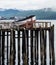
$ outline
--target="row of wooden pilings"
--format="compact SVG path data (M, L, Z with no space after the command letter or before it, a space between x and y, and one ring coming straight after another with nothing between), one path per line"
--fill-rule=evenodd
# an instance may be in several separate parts
M48 65L47 60L48 62L47 57L47 52L48 54L47 46L47 42L49 46L49 65L55 65L55 59L54 44L54 26L53 26L49 28L40 28L42 27L34 29L29 30L31 29L27 30L28 29L20 30L12 30L14 29L8 30L0 30L0 65ZM48 39L47 41L47 37L48 35ZM47 34L48 31L49 34ZM40 58L40 62L39 60Z

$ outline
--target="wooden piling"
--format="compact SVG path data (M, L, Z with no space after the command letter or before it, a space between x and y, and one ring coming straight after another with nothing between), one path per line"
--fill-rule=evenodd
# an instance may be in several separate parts
M51 43L51 28L49 31L49 57L50 61L49 64L52 65L52 60L51 62L52 56L51 57L52 52Z
M35 54L36 49L35 46L36 48L35 43L36 45L35 34L35 30L33 30L33 65L35 65L35 56L36 52Z
M12 64L13 60L12 62L12 55L11 57L12 52L11 48L12 50L12 30L10 33L10 65L14 65Z
M46 42L47 38L47 30L44 30L44 65L47 65L46 60L47 59L46 54L47 54L46 51L46 44L47 40Z
M15 65L15 31L11 30L10 42L10 65Z
M39 54L38 56L38 49L39 51L38 46L38 37L39 39L38 35L39 37L38 33L39 33L37 29L35 30L35 34L36 46L36 59L35 57L36 61L36 65L38 65L38 61L39 57L38 58Z
M52 30L52 36L53 34L52 38L53 42L52 43L52 58L53 56L52 61L52 65L55 65L55 55L54 44L54 24Z
M1 47L1 29L0 32L0 65L1 65L1 53L2 55L1 50L2 50Z
M21 31L23 32L22 35L22 42L23 40L22 45L22 53L23 61L23 65L27 65L27 60L26 49L27 49L26 46L26 39L25 34L26 36L26 31L24 30L25 31Z
M36 63L36 29L35 31L35 65Z
M8 65L8 30L7 32L7 65Z
M41 65L44 65L44 31L42 30L40 30L40 51L41 61Z
M13 65L15 65L15 58L16 50L15 45L16 47L15 40L15 31L13 31Z
M28 42L27 44L28 41L27 38L27 32L26 31L28 30L24 30L25 39L26 51L26 65L28 65L27 60L28 59L27 55L27 51L28 47L27 49Z
M5 31L2 31L2 65L4 65L4 54L5 42Z
M33 65L33 30L31 30L31 65Z
M55 65L55 57L54 46L54 24L51 28L51 41L52 53L52 65Z
M18 31L18 65L20 65L20 31Z
M29 43L28 38L28 30L26 30L26 34L27 44L26 43L27 47L27 50L26 48L27 52L26 51L27 59L27 65L29 65L29 59L28 56L29 56L28 52L29 54L28 50L29 52L28 45L28 41Z

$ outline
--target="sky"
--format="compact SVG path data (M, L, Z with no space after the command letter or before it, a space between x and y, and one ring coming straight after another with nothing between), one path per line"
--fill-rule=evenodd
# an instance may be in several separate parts
M56 0L0 0L0 8L8 9L12 8L10 9L17 9L30 10L35 9L36 11L36 9L49 8L56 8Z

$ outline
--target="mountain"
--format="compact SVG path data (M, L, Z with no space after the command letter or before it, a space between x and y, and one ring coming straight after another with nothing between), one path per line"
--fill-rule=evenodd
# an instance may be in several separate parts
M4 9L0 8L0 16L8 18L15 16L20 17L25 17L31 15L36 15L36 18L39 19L56 19L56 9L49 8L45 8L36 10L23 10L11 9Z

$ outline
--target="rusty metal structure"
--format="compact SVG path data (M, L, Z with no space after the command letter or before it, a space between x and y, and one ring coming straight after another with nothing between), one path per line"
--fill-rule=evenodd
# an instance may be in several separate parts
M35 21L34 19L35 22L32 23L32 19L30 24L30 21L28 24L28 22L22 25L21 24L20 26L18 22L12 23L0 23L0 25L3 25L4 27L5 28L1 27L0 28L0 65L48 65L47 62L47 52L48 54L47 48L47 44L48 42L49 48L49 65L55 65L55 59L54 44L54 26L55 25L51 26L51 22L36 22L36 19ZM47 37L48 37L48 41L47 42ZM15 25L16 23L17 25ZM6 26L7 24L7 28ZM12 26L9 26L10 25Z

